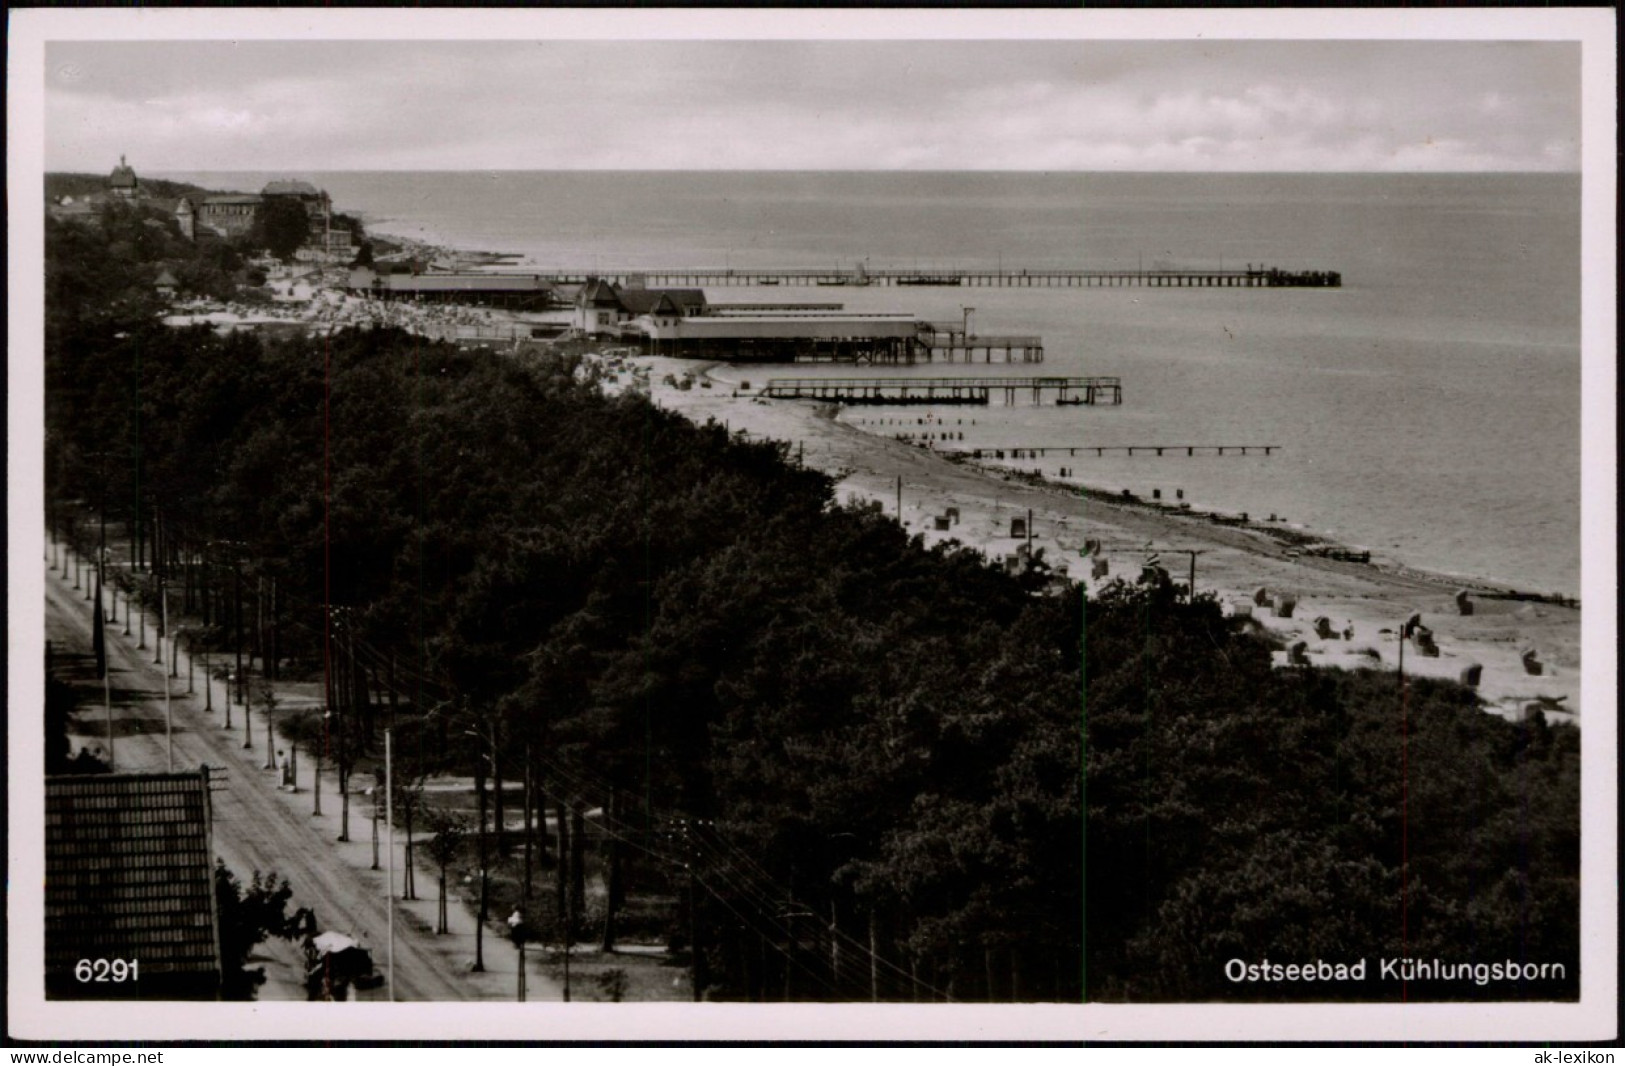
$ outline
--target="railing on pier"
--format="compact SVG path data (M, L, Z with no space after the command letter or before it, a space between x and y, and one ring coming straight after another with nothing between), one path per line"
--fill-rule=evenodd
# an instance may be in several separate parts
M1215 445L1160 444L1156 445L1047 445L1034 447L1000 446L970 450L953 450L946 454L981 458L996 452L1002 457L1007 455L1012 458L1044 458L1051 454L1075 457L1079 455L1101 457L1112 454L1159 456L1240 456L1257 455L1270 456L1284 447L1277 444L1237 444Z
M732 316L740 315L749 316L771 313L777 316L794 313L832 313L845 311L845 304L838 302L822 302L730 303L708 302L704 309L704 314L711 316L721 315Z
M1125 287L1177 288L1227 288L1342 287L1341 272L1320 270L1292 271L1251 265L1244 269L1170 269L1100 270L1070 269L1007 270L959 269L923 274L916 270L878 268L862 270L788 268L738 269L694 268L595 271L561 270L540 272L539 277L556 284L582 284L594 277L624 285L634 280L647 286L712 287L772 285L797 286L871 286L932 285L974 287L1075 288Z
M1122 392L1120 377L1024 377L816 378L770 379L762 389L762 396L781 399L812 399L847 404L904 405L930 404L951 405L987 405L994 394L1002 395L1006 404L1015 404L1020 396L1030 396L1032 403L1041 403L1046 393L1056 393L1056 403L1121 404Z
M940 359L946 362L967 362L1040 363L1044 361L1043 338L1037 335L986 335L966 334L961 326L921 322L917 342L923 359L929 361Z

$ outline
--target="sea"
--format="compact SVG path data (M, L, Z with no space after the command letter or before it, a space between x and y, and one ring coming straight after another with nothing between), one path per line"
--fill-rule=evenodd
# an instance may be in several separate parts
M711 300L843 302L849 309L909 311L937 321L962 321L969 307L977 334L1040 334L1046 362L878 370L806 365L785 375L946 374L1119 375L1124 387L1121 407L853 408L842 417L874 432L896 432L897 420L933 417L958 436L952 448L1013 449L1130 445L1274 445L1270 456L1087 455L1020 464L1110 491L1183 498L1195 508L1268 517L1373 553L1376 559L1540 593L1581 594L1581 178L1571 174L1410 175L764 172L476 172L178 173L161 175L214 189L257 190L268 180L298 176L328 190L337 210L359 215L370 229L464 249L514 253L516 268L790 267L1031 270L1273 267L1341 272L1340 289L837 287L712 289Z

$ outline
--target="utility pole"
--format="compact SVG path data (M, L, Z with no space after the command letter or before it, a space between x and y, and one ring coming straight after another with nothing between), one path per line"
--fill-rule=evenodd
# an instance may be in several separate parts
M1187 595L1187 602L1194 602L1196 569L1196 556L1207 553L1207 549L1185 549L1155 546L1151 544L1141 545L1133 545L1114 543L1107 543L1096 548L1097 556L1102 549L1115 550L1131 550L1141 552L1159 554L1164 553L1188 555L1190 559L1189 568L1189 585Z
M386 903L388 912L387 975L390 1002L395 1000L394 967L394 887L395 881L392 788L392 730L387 728L384 732L385 746L385 795L388 855L388 886L386 894Z
M532 765L530 743L526 741L523 774L523 867L522 900L528 904L531 896L533 870L532 791Z
M877 923L875 912L871 906L868 918L870 977L871 1002L879 1002L878 983Z
M328 730L328 723L331 713L330 706L324 704L322 719L322 738L313 744L315 762L313 774L313 806L312 817L318 817L322 816L321 803L321 788L320 784L324 750L327 742Z
M486 823L487 809L483 767L480 767L476 780L478 808L478 854L480 885L480 896L476 929L476 955L472 968L473 972L484 972L483 953L483 930L488 917L488 851L486 835Z
M265 721L266 745L267 754L264 768L270 770L277 769L275 754L273 724L274 726L275 694L269 679L262 676L262 695L264 699L264 703L262 715Z
M699 940L699 888L696 868L697 860L697 851L691 847L689 856L688 873L691 965L691 985L692 1001L701 1002L703 992L702 955ZM685 838L688 833L685 825Z
M164 699L166 738L166 760L168 772L174 773L174 756L170 677L167 669L163 672L164 682ZM161 620L163 630L155 641L161 659L163 636L168 633L167 614L167 592L160 578Z
M101 666L104 694L104 703L108 749L108 766L110 771L115 770L114 747L114 733L111 704L110 683L111 662L110 655L111 648L105 637L105 632L98 624L98 631L103 633L103 650ZM98 622L100 609L100 582L98 578L97 602Z
M234 647L236 659L236 672L237 702L244 707L246 721L246 692L242 656L243 621L242 600L241 565L240 557L234 555L233 561L234 583L234 622L235 634Z
M1405 644L1408 633L1409 623L1407 622L1400 627L1398 637L1398 680L1402 701L1405 689L1403 668Z
M371 814L372 870L380 869L380 797L383 787L382 772L375 770L375 785L372 791L373 803Z

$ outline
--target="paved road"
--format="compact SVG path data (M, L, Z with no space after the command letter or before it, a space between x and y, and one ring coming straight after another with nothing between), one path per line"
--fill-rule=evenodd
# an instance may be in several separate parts
M255 715L255 749L244 750L241 707L233 711L233 730L223 729L224 685L215 685L213 716L204 711L202 670L197 671L196 695L186 697L186 659L184 653L171 696L175 768L182 769L208 764L214 776L214 840L217 854L245 882L253 870L274 871L292 885L294 906L313 906L320 924L364 940L381 969L385 965L388 917L384 897L385 873L371 871L369 801L351 796L351 843L337 842L339 801L336 779L323 775L324 816L312 817L308 767L301 761L303 792L293 795L275 788L277 772L264 770L264 725ZM512 999L516 961L511 945L487 932L484 954L487 972L470 974L474 921L465 906L451 906L452 934L437 937L420 917L433 903L399 904L395 921L395 1000ZM137 649L138 628L123 636L123 615L106 629L112 679L116 767L120 772L161 771L166 767L164 668L153 664L153 627L148 624L148 648ZM56 648L90 653L93 606L72 586L72 577L51 573L47 580L47 636ZM263 999L300 995L295 982L303 969L296 946L272 940L259 949L269 957ZM562 990L533 969L527 980L530 999L562 999ZM104 719L95 707L81 708L79 737L102 737ZM401 869L403 842L397 841L396 867ZM419 869L420 883L433 884L427 870ZM363 998L388 998L382 989Z

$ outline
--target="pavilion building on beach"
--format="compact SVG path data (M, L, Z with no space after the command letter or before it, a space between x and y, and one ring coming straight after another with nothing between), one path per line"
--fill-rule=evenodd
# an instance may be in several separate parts
M577 332L591 336L618 336L623 325L641 316L650 316L662 320L672 320L689 316L702 315L706 312L706 296L701 289L651 289L635 285L621 286L599 278L591 278L577 291L574 301L573 327Z
M624 338L639 340L651 353L681 357L744 361L789 362L911 362L918 353L920 323L915 315L906 313L854 312L674 316L657 308L621 327Z
M553 303L553 290L550 283L536 275L488 273L413 273L380 271L369 267L356 267L350 271L347 288L352 292L386 301L409 301L429 303L477 304L514 310L533 311L545 309Z
M856 313L825 305L796 307L733 305L712 309L702 290L648 288L635 284L621 286L594 277L581 286L575 298L574 329L582 335L628 340L654 354L739 361L856 361L899 362L911 359L917 348L920 324L916 315L905 313Z

